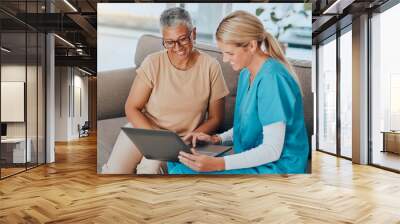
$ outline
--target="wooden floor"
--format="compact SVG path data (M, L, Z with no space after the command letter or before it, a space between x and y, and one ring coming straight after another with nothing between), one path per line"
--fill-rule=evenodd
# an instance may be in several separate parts
M5 177L21 172L26 170L26 168L25 167L21 168L3 168L5 167L1 168L1 176L2 178Z
M374 164L380 165L382 166L392 168L390 169L400 170L400 154L398 154L390 152L382 152L379 150L375 150L377 151L374 151L373 157L372 159Z
M18 164L18 167L2 167L1 170L1 178L4 178L24 171L27 169L31 169L36 167L37 166L36 162L35 164L31 163L27 163L27 167L25 167L25 164Z
M0 223L178 223L374 223L400 223L400 175L369 166L352 165L350 161L341 159L318 152L313 153L313 175L273 176L209 176L171 177L149 176L145 177L119 176L100 176L96 174L96 142L94 136L67 144L56 144L56 163L39 167L0 181Z

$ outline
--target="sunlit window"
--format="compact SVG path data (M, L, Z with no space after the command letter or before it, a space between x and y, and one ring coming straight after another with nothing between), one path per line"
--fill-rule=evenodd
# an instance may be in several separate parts
M341 155L350 158L352 157L352 34L351 30L343 34L340 38L340 129L340 133L341 137L340 139L341 145L340 149Z
M103 71L123 68L134 67L134 56L138 39L144 34L151 34L160 36L159 23L159 16L166 9L172 7L181 6L188 10L191 15L197 30L197 37L196 41L214 45L216 44L215 37L215 32L218 25L222 18L233 11L240 10L244 10L254 14L260 18L264 24L265 28L279 39L284 47L287 57L295 59L311 60L311 4L298 3L294 4L248 3L153 3L138 3L134 4L122 3L108 3L104 4L98 4L98 18L97 28L98 34L97 38L98 44L98 70Z
M319 134L318 139L318 149L332 153L336 153L336 41L335 39L324 45L320 45L318 53L318 97L318 130Z
M399 45L400 34L395 28L400 20L400 3L384 12L373 16L371 20L372 37L371 38L372 42L371 57L372 61L371 88L371 119L372 123L371 127L372 139L372 163L398 170L400 170L399 160L400 155L398 154L386 151L384 142L394 144L394 137L396 134L391 131L400 131L400 64L398 58L398 54L400 51L400 43ZM385 135L391 137L392 141L385 141ZM394 148L398 148L397 144Z

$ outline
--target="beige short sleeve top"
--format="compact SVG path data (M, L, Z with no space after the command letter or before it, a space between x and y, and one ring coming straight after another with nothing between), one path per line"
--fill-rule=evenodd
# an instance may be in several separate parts
M176 69L171 63L166 51L157 52L147 56L141 65L137 70L137 76L135 81L142 81L152 89L149 99L143 110L144 114L157 125L162 128L176 132L181 136L193 131L204 121L206 113L208 109L209 103L222 98L229 94L229 92L222 74L221 68L216 59L204 53L200 52L194 65L189 69L184 71Z

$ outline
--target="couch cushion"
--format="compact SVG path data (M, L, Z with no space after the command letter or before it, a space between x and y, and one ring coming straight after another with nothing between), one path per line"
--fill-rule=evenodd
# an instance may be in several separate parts
M104 163L106 163L111 153L112 149L121 130L121 127L125 125L127 121L126 117L119 118L107 119L99 121L98 120L97 139L97 172L101 174L101 170L100 170Z
M291 62L298 77L303 93L303 98L304 116L307 130L309 138L309 143L311 146L311 137L313 133L314 129L313 125L314 109L314 99L312 89L311 63L311 62L307 61L291 60Z
M123 69L103 72L99 72L97 79L97 119L100 120L125 116L125 102L127 98L133 81L136 74L136 68L129 68L127 69Z
M163 47L162 43L162 39L163 38L152 35L146 34L142 36L141 36L138 41L137 43L135 57L135 63L136 67L139 67L145 58L150 54L161 50L165 48Z

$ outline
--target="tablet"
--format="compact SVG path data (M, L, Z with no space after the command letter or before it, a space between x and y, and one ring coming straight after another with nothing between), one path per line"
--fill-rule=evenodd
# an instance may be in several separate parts
M145 158L150 159L164 161L179 161L178 157L180 150L191 154L190 146L185 144L181 138L175 133L171 131L165 130L160 130L142 129L136 128L122 127L122 129L128 137L135 145ZM200 153L211 156L218 156L230 150L231 146L213 145L209 144L207 145L200 146L195 149Z

